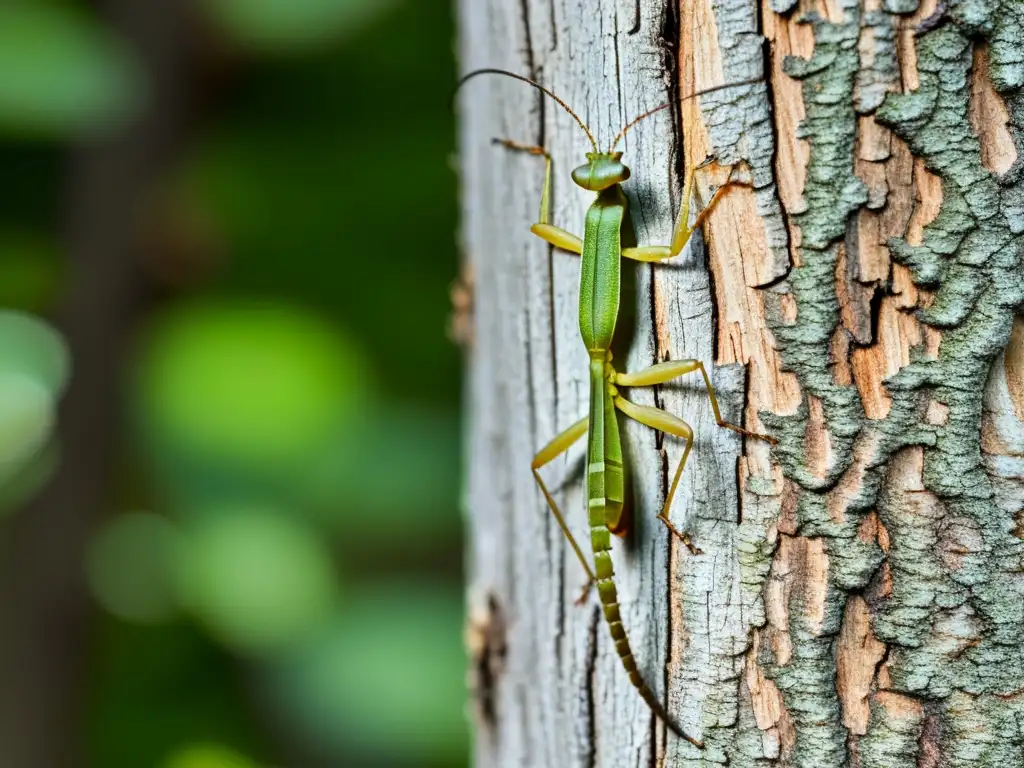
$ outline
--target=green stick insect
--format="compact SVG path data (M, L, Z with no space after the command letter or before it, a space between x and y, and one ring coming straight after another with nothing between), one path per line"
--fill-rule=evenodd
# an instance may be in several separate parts
M550 441L533 459L532 470L536 481L558 523L590 579L579 601L583 600L594 583L618 654L631 680L649 707L676 735L701 749L704 743L684 732L672 719L639 672L621 618L610 553L612 533L622 536L629 532L623 454L616 411L647 426L686 441L659 519L695 554L700 553L688 536L671 524L668 514L694 440L692 428L683 420L659 408L635 404L620 394L620 388L658 385L697 371L702 374L717 425L773 443L775 439L743 429L722 419L713 386L702 361L692 359L663 362L635 373L620 373L613 367L611 349L620 303L620 257L643 262L663 262L678 255L730 185L739 183L730 178L715 194L690 226L689 219L695 169L687 170L682 204L670 246L621 247L623 227L629 225L627 199L620 185L632 175L615 148L630 129L671 104L648 111L623 127L607 152L601 152L590 129L565 102L548 89L530 79L504 70L488 68L471 71L460 80L459 87L478 75L491 74L510 77L536 87L571 115L586 135L593 151L586 154L586 162L571 172L573 183L597 196L587 212L583 239L550 223L551 156L544 148L496 138L495 142L508 148L544 157L546 166L539 221L530 228L536 236L560 249L582 256L578 323L590 360L590 413ZM587 495L594 569L588 562L538 470L562 454L587 434ZM701 90L687 98L710 92Z

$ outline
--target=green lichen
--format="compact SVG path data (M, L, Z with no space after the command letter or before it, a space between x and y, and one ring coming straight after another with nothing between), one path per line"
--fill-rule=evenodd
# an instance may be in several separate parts
M944 330L939 359L915 363L926 389L949 409L947 424L937 429L935 445L925 451L924 483L938 501L938 518L922 520L905 501L879 505L882 520L903 533L890 532L894 545L888 559L894 570L894 592L876 621L876 633L891 646L891 670L896 687L931 701L943 701L962 691L977 696L976 709L989 711L980 724L988 734L1001 733L1019 754L1024 747L1024 731L1003 729L1009 701L992 697L1006 696L1024 687L1020 640L1024 635L1024 584L1019 575L1024 556L1024 545L1012 533L1013 521L995 505L993 487L983 465L980 443L983 389L993 360L1005 346L1015 310L1024 300L1024 244L1012 228L1004 207L1008 191L983 168L979 140L972 134L968 115L973 47L965 33L989 29L977 2L956 8L958 18L968 15L972 22L969 30L949 24L925 35L918 45L918 63L924 100L892 95L878 114L943 181L943 206L917 250L900 243L893 256L900 260L907 253L938 277L936 301L921 319ZM976 762L992 752L954 750L947 759L950 766L997 764ZM965 553L955 569L945 564L937 553L945 550ZM955 725L940 712L940 722L946 729ZM1017 27L1017 40L1024 40L1024 27Z
M888 14L881 10L864 12L862 20L862 36L869 36L872 53L870 61L862 62L857 76L855 96L855 106L859 114L872 113L880 106L891 84L898 76L899 68L897 58L895 29Z
M883 8L887 13L894 14L910 14L915 12L918 8L918 0L883 0Z
M873 630L887 644L892 690L920 701L922 716L892 715L874 703L867 735L853 742L862 767L883 768L917 765L922 733L940 742L943 767L1024 765L1024 713L1016 692L1024 688L1024 544L1013 535L1014 519L999 507L979 449L982 397L992 363L1006 344L1014 314L1024 301L1024 196L1021 163L998 180L985 169L969 116L974 45L984 37L993 83L1006 100L1018 149L1024 124L1024 4L1017 0L950 0L946 19L917 39L920 88L908 94L890 94L876 113L942 181L942 206L917 247L899 239L890 242L893 259L909 268L915 284L935 291L935 301L918 318L942 332L942 345L935 359L915 349L910 364L885 382L893 406L884 420L866 420L856 389L835 384L830 365L830 342L840 323L834 276L840 247L867 194L854 173L856 118L853 102L855 83L875 87L884 81L884 67L864 76L855 46L861 24L879 24L880 18L860 18L857 2L844 2L845 20L835 25L812 17L816 45L812 59L787 61L786 72L802 81L806 118L800 130L811 146L803 212L793 216L802 233L801 266L793 268L788 285L797 308L798 322L787 326L778 310L768 313L786 368L796 373L805 392L821 400L834 461L822 478L809 470L804 446L809 414L806 402L792 417L764 416L780 443L776 454L787 476L800 487L797 514L800 535L823 538L831 566L822 627L808 627L797 597L788 605L794 658L781 665L763 648L761 662L781 692L797 731L792 766L845 765L851 758L834 688L836 635L848 593L865 588L877 574L884 555L855 534L864 514L875 509L888 530L891 546L885 557L892 576L892 593L876 607ZM856 498L849 499L840 522L830 516L825 500L852 463L857 442L872 455ZM911 445L924 448L924 495L898 489L892 461ZM931 400L948 408L945 424L929 426L924 415ZM918 3L893 0L884 4L886 13L911 13Z
M885 708L873 702L871 708L871 721L873 726L870 732L860 739L858 746L862 768L905 768L916 765L917 761L912 756L916 755L925 719L923 710L918 714L909 713L898 717L890 717Z
M814 28L815 52L810 60L787 59L784 71L802 81L806 115L799 134L812 145L804 191L805 209L794 217L802 233L801 266L792 270L788 283L800 321L785 325L779 311L769 311L769 320L782 350L785 367L797 373L804 391L820 400L830 429L833 464L822 478L808 469L804 438L810 410L805 400L794 417L763 416L771 432L780 440L776 453L787 475L803 489L799 497L798 521L803 535L855 540L856 521L849 515L846 523L834 523L825 507L825 494L851 465L853 444L865 416L855 388L835 384L828 350L839 321L839 302L833 286L840 248L850 216L867 202L867 188L853 171L857 116L852 98L860 67L857 45L860 32L860 14L857 0L844 1L845 23L835 25L812 15L801 20ZM840 627L844 596L833 580L825 599L825 619L821 627L809 627L799 598L790 599L789 613L794 655L783 664L777 663L769 648L762 648L761 663L778 688L795 727L796 741L791 763L800 768L846 763L846 737L835 687L834 641ZM849 586L867 578L879 556L859 553L842 564L836 559L834 571L844 573L843 583Z

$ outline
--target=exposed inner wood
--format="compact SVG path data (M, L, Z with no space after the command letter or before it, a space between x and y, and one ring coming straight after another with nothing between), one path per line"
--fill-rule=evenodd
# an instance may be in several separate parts
M983 165L991 172L1001 174L1009 170L1017 159L1017 150L1009 129L1010 115L1002 97L995 91L989 75L988 58L988 46L980 45L975 48L973 60L974 74L972 81L972 97L970 115L973 128L981 143Z
M855 594L847 602L836 653L837 675L837 688L840 692L844 724L853 734L864 735L867 731L870 712L869 698L873 688L876 670L885 653L885 646L874 637L870 624L870 612L865 599Z
M1004 369L1010 397L1012 401L1017 419L1024 422L1024 318L1018 316L1015 320L1009 343L1005 355Z

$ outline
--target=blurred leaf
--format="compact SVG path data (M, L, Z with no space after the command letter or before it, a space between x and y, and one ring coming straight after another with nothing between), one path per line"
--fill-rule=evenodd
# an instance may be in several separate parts
M241 43L259 51L298 51L342 37L352 35L397 5L397 0L203 0L208 12L221 27Z
M4 3L0 13L0 129L62 137L96 129L125 118L138 104L141 93L141 79L133 61L115 39L86 16L62 5L47 3Z
M56 414L54 396L37 379L24 375L0 370L0 487L12 480L45 445L55 424Z
M23 312L0 310L0 373L11 373L35 379L53 398L59 395L65 385L70 369L70 353L60 334L48 324Z
M70 365L67 347L57 332L49 325L25 313L0 310L0 511L25 501L45 483L56 464L56 449L44 450L50 440L56 421L57 399L67 380Z
M169 756L178 753L185 745L230 744L259 759L261 764L278 768L299 768L265 759L270 754L266 724L252 717L245 668L222 648L214 643L192 622L171 622L155 627L126 622L101 614L89 635L89 674L82 707L86 731L85 754L80 754L74 765L102 768L165 768Z
M175 577L175 567L180 556L181 534L167 519L151 513L130 513L114 517L92 538L87 555L87 572L91 588L97 600L109 611L120 618L141 623L159 623L172 618L178 611Z
M376 758L377 765L392 757L420 766L464 760L468 742L465 715L465 658L462 641L462 598L456 590L422 581L375 586L352 592L332 626L292 660L276 670L275 680L289 716L300 730L325 747L338 752L354 748Z
M239 508L208 511L192 520L179 569L184 601L222 641L243 652L267 653L304 639L319 628L334 608L336 597L336 578L329 553L321 539L292 517L263 509Z
M372 361L379 390L405 398L455 404L460 384L460 355L444 334L451 307L447 290L458 269L458 254L453 234L457 224L456 177L450 162L455 126L449 98L456 74L450 46L439 42L452 39L451 4L448 0L411 0L343 45L315 55L261 63L217 103L226 107L208 121L177 181L208 215L219 240L235 258L217 286L225 292L286 297L329 314L358 337L361 349Z
M168 762L165 768L256 768L256 765L237 753L219 745L204 744L189 746L176 754Z
M381 405L365 410L350 428L340 433L331 448L318 456L305 468L301 491L306 502L343 526L347 537L364 540L400 537L407 541L418 542L422 536L459 526L459 518L453 502L458 493L461 462L459 424L455 413L395 404L388 407ZM452 510L447 520L437 520L438 510Z
M267 304L211 303L179 307L158 323L144 343L141 378L144 425L155 433L156 439L214 464L239 465L259 471L276 471L317 454L361 406L367 391L363 361L346 338L316 317L301 310Z
M41 234L0 230L0 268L4 277L0 284L0 306L11 307L36 311L48 309L53 302L62 274L62 266L58 258L58 250L53 240Z
M13 471L6 475L0 469L0 515L10 510L18 508L37 494L51 478L58 465L60 454L56 441L52 438L47 444L24 461L13 466Z

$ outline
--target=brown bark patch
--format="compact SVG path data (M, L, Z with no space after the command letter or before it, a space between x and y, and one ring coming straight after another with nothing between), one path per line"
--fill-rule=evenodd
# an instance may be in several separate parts
M752 645L746 656L745 669L745 681L751 696L752 707L756 723L761 730L766 731L778 726L785 707L781 693L773 681L766 677L763 670L757 663L758 654L760 643L760 631L754 630Z
M897 39L897 54L905 92L917 90L920 84L917 63L916 33L919 25L925 20L933 16L938 8L940 0L921 0L917 12L910 16L901 18L899 32Z
M1024 318L1017 316L1014 321L1009 342L1005 352L1004 367L1008 389L1016 417L1020 421L1024 421Z
M842 324L859 344L869 344L872 340L872 301L876 287L861 281L856 273L858 267L848 261L847 249L841 245L838 248L838 256L836 268L836 292L840 307L840 313Z
M833 334L830 344L830 354L832 362L833 381L839 386L850 386L853 382L853 372L850 363L851 346L849 333L843 328L837 328Z
M940 744L941 736L940 719L935 715L928 715L925 720L919 744L920 749L916 768L938 768L941 764L941 751Z
M941 402L934 400L930 400L927 407L926 416L926 422L931 425L936 426L943 426L947 424L949 415L949 407Z
M866 734L870 713L869 698L877 668L884 656L886 650L885 645L876 639L871 630L869 607L862 597L854 595L847 601L837 647L837 688L843 712L843 723L853 734L862 735Z
M799 596L798 604L803 613L804 621L811 632L819 635L823 627L828 586L829 561L824 539L799 536L781 536L766 591L765 602L768 621L768 635L777 664L786 665L792 654L792 643L789 633L789 616L794 596Z
M912 246L919 246L923 243L924 228L934 220L940 211L942 202L942 181L940 177L927 169L923 160L916 157L913 162L914 168L913 172L915 188L915 207L908 226L906 238L907 243ZM907 292L913 290L913 285L908 272L901 281Z
M853 462L840 479L834 489L827 495L826 506L831 520L839 525L845 522L846 514L850 501L858 495L862 487L867 469L877 453L878 439L874 433L868 433L855 443L853 451Z
M809 416L804 441L807 469L817 477L822 479L826 477L834 459L833 453L822 401L817 397L808 395Z
M905 719L920 720L924 713L922 704L919 700L900 694L889 691L880 691L873 696L874 702L885 710L888 716L893 719Z
M770 41L771 61L770 79L773 84L777 148L775 169L780 198L785 209L792 215L806 209L803 194L811 147L807 141L798 138L798 128L806 117L800 83L784 73L783 63L787 57L811 58L814 48L812 25L795 23L798 13L785 16L777 15L766 0L763 9L764 36ZM795 238L791 244L791 258L798 264L798 243Z
M1017 159L1017 151L1008 125L1010 116L1004 101L996 91L990 79L988 63L988 46L981 44L975 48L973 58L974 76L972 80L972 96L970 106L970 116L973 129L981 144L982 163L991 173L1002 174L1009 170Z
M664 293L660 288L658 281L653 280L651 287L654 311L654 330L656 338L656 348L660 353L664 361L668 359L672 348L671 337L669 329L668 310Z
M507 624L500 602L494 594L490 593L481 601L472 601L466 626L464 640L469 656L468 685L474 704L479 727L488 730L493 730L497 723L497 689L504 670L507 650L506 632Z

